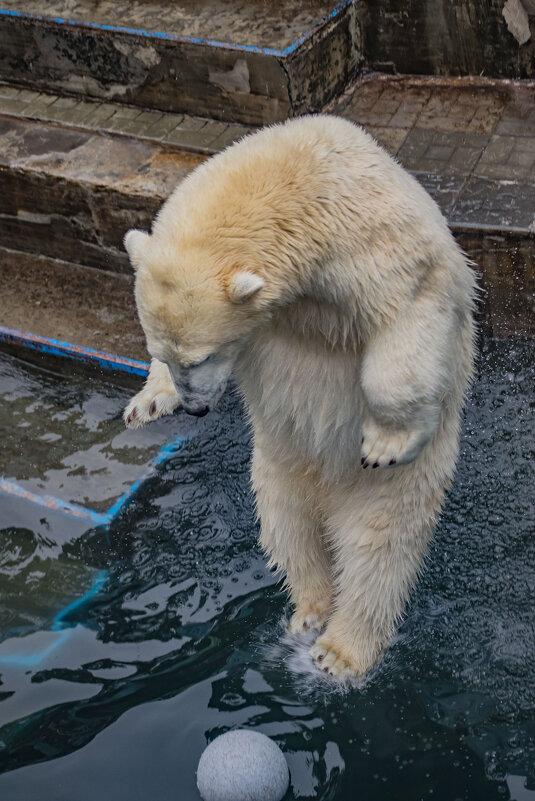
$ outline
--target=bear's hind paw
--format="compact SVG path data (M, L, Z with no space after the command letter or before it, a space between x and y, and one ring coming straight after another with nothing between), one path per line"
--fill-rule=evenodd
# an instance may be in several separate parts
M330 611L330 601L318 601L298 604L289 622L289 631L294 634L301 634L312 630L321 631L328 618Z
M331 646L327 643L323 644L318 640L314 646L308 652L318 669L336 679L350 681L355 679L364 672L360 666Z
M351 649L347 647L347 638L335 637L328 627L325 632L321 634L310 649L309 654L318 669L334 678L351 682L363 676L373 665L380 651L378 645L372 643L372 649L369 642L364 647Z

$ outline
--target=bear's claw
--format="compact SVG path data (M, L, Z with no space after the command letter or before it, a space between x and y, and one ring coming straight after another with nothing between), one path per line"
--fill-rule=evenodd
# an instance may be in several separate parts
M332 677L343 680L350 680L354 679L363 672L347 658L343 656L333 647L321 643L321 637L309 651L310 655L318 668Z
M363 422L363 440L361 446L361 464L364 470L372 463L372 468L386 468L409 463L415 459L436 430L436 421L438 414L433 414L426 420L415 428L396 429L380 425L373 419L369 417Z
M125 410L123 417L124 417L125 425L130 428L138 428L162 416L170 414L180 405L177 393L160 392L156 396L144 389L133 398Z
M325 600L320 601L301 603L297 606L289 622L289 629L291 633L300 634L312 630L321 631L328 618L330 611L330 601Z

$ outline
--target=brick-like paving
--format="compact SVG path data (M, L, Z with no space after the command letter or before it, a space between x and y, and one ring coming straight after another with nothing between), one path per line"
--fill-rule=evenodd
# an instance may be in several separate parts
M85 100L31 91L0 84L0 114L60 124L64 126L148 140L172 148L210 154L218 151L250 132L252 128L239 124L222 122L195 116L150 110L113 103Z
M379 76L370 76L358 82L326 110L339 114L360 124L422 182L439 203L453 226L476 225L491 228L529 232L534 230L535 206L535 82ZM36 120L89 131L151 141L168 150L186 150L208 154L221 150L253 130L245 125L215 121L207 118L149 110L114 103L82 100L0 85L0 114Z
M379 76L370 76L355 85L328 109L363 126L408 169L416 175L440 204L452 225L535 232L535 82Z
M136 325L127 257L122 248L122 236L129 226L147 228L162 200L203 158L223 148L251 130L245 126L105 102L90 101L0 86L0 174L4 184L0 245L15 250L0 252L0 266L11 292L6 297L3 323L51 335L60 330L67 339L132 355L144 354L143 340ZM330 110L361 124L410 170L438 202L465 250L477 262L486 298L481 322L484 334L498 336L533 334L535 174L535 84L485 81L474 87L470 82L371 77L355 86ZM82 318L76 311L80 298L90 294L93 283L99 301L109 292L113 324L99 318L95 306ZM127 326L130 337L121 344L117 335ZM33 282L34 265L47 281ZM61 283L72 288L63 298ZM57 263L58 258L77 265ZM97 288L106 285L104 296Z

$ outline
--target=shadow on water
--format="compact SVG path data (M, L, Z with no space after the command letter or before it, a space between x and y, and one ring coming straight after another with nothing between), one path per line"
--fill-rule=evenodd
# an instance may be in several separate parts
M195 436L148 480L122 515L107 529L65 531L65 520L41 512L19 511L18 529L7 526L0 533L0 581L10 590L2 608L3 641L0 645L0 792L4 801L37 797L57 801L101 797L195 801L195 768L206 742L231 727L253 727L273 737L284 748L293 778L287 798L382 801L386 798L483 801L535 799L535 636L533 612L535 594L533 381L535 348L532 341L486 342L466 418L458 474L447 501L425 573L397 638L374 673L358 689L340 690L312 671L306 653L308 641L287 636L281 623L287 604L256 545L257 529L248 478L250 446L239 403L229 393L216 413L196 423ZM82 602L69 606L54 629L58 608L86 592L105 570L105 581ZM22 587L33 576L39 593L26 599ZM8 659L24 652L42 654L37 662ZM181 420L167 421L170 435Z

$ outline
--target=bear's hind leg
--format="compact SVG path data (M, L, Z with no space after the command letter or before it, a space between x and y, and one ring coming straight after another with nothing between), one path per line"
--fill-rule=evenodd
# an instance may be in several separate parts
M319 515L315 514L315 494L312 481L287 471L284 466L269 459L259 447L255 446L252 468L252 478L261 526L260 542L269 557L270 565L285 575L285 582L295 609L288 628L294 633L300 633L311 629L320 630L330 614L332 586L332 572L330 558L324 546Z
M440 503L429 503L425 520L409 520L402 510L405 500L389 510L387 502L381 513L364 510L354 511L350 506L346 517L342 507L330 522L336 578L332 613L325 631L316 641L310 652L317 667L337 678L354 678L363 674L372 667L391 638L402 615L411 589L418 575L432 528L432 521Z

